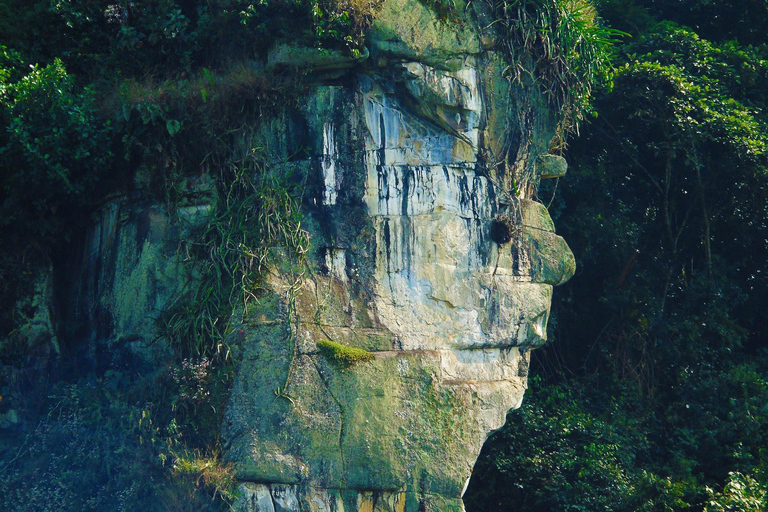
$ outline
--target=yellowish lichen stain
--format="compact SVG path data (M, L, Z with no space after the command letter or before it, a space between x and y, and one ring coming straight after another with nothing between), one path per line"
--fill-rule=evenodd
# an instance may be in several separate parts
M393 495L388 493L385 494L386 498L382 501L381 496L379 496L379 500L374 500L374 493L370 492L365 492L358 495L358 505L357 512L382 512L386 511L401 512L405 512L406 498L406 492L401 492ZM375 501L379 501L379 507L375 506ZM382 504L383 501L387 502Z
M373 497L372 493L360 493L358 500L358 512L374 512L374 507L373 509L374 504Z
M405 492L400 492L395 498L394 508L395 512L404 512L405 510L406 498Z

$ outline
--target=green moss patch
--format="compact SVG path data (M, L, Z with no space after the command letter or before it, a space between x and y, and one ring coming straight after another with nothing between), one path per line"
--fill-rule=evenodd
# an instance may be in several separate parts
M359 348L351 347L335 342L328 340L322 340L316 343L320 351L325 357L337 364L345 367L349 367L362 362L371 362L374 358L374 354L368 351Z

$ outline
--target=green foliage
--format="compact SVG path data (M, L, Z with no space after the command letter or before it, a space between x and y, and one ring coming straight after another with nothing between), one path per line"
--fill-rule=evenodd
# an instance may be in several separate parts
M94 93L90 88L80 89L59 59L47 66L23 66L21 54L0 45L0 235L3 239L0 249L0 302L4 307L0 317L0 336L4 336L18 326L19 317L16 306L20 298L30 292L30 278L36 265L50 266L49 251L69 236L81 224L95 201L95 192L105 185L102 178L113 162L110 146L111 125L98 115ZM15 360L19 361L27 359L20 355Z
M154 511L227 511L233 498L233 468L220 462L215 442L207 440L208 452L188 447L185 431L190 427L180 428L165 400L176 395L172 388L163 384L162 376L131 377L132 372L109 370L100 377L91 375L74 383L59 383L51 389L39 415L27 410L26 419L36 426L17 443L15 452L5 452L0 468L0 507L4 510L32 512L57 511L131 511L139 509Z
M340 46L346 48L354 55L358 55L364 47L364 39L365 31L368 27L381 0L314 0L311 2L312 8L312 17L315 35L319 43L331 47Z
M691 30L664 22L623 49L623 65L618 65L612 88L595 103L600 116L586 131L584 141L575 143L570 156L579 170L564 195L571 208L563 213L560 225L583 265L581 274L567 288L559 321L569 330L560 337L566 357L587 357L577 365L584 371L602 374L605 392L617 383L636 388L656 420L643 426L658 449L652 460L657 474L670 476L689 487L687 501L693 505L703 500L703 486L722 484L729 471L747 472L759 463L766 415L750 401L765 394L759 369L765 366L764 356L748 360L766 329L756 306L766 300L759 283L765 276L766 182L765 129L754 89L762 86L748 78L765 65L752 50L731 45L718 46L699 38ZM590 193L590 204L579 203L577 195ZM734 58L750 62L751 66L733 66Z
M187 289L162 317L160 335L174 343L182 357L212 357L230 354L225 342L234 314L246 315L248 303L256 297L270 251L282 248L287 261L302 262L307 246L307 234L301 229L298 202L303 186L295 182L287 166L268 166L263 150L254 147L253 121L267 114L274 115L292 106L291 99L301 86L294 76L291 83L242 64L220 73L204 69L195 78L142 84L127 80L107 104L117 112L117 128L122 132L126 162L129 167L138 167L137 175L147 182L156 200L165 202L170 212L189 204L209 208L207 221L192 232L185 242L185 269L188 279ZM213 183L209 190L189 196L186 186L196 174L203 174Z
M198 450L190 452L186 452L182 454L175 454L175 459L173 465L174 473L182 475L188 475L200 482L206 487L213 489L214 500L218 495L227 502L235 501L235 476L233 464L223 464L218 453L208 456Z
M768 490L765 485L760 483L750 476L737 473L731 473L727 483L721 493L716 493L710 489L706 489L710 495L710 501L706 504L704 512L761 512L768 508Z
M481 454L465 498L468 510L506 511L510 502L520 511L601 510L633 512L644 511L700 510L705 498L723 503L740 499L737 488L728 488L719 496L705 486L702 473L729 467L746 471L755 464L746 454L751 450L754 454L764 442L765 413L760 411L767 392L750 387L758 381L767 384L751 370L742 366L733 370L737 374L744 372L749 383L739 391L734 376L712 375L707 382L701 382L701 374L691 373L696 382L680 385L686 390L697 389L699 396L686 396L686 403L672 403L668 409L649 407L638 390L596 387L597 380L571 380L565 384L534 385L521 410L511 412L503 429L490 437ZM764 498L764 489L744 484L743 495ZM735 398L723 399L724 404L713 403L711 396ZM722 475L718 474L709 481L718 482ZM533 384L542 382L539 377L534 377Z
M22 57L17 51L8 48L4 46L0 45L0 86L4 90L9 82L15 82L22 77L25 71Z
M0 96L4 134L0 135L0 165L3 169L0 185L0 228L32 231L47 237L62 236L66 228L91 200L97 183L111 161L109 142L110 125L100 120L96 111L93 92L88 89L78 91L71 76L67 74L60 60L44 67L33 67L31 72L16 82L0 83ZM6 77L10 74L7 68L4 73Z
M642 0L637 2L659 19L666 19L687 25L693 28L697 33L710 40L719 42L737 40L743 44L758 44L765 43L765 37L768 32L768 4L762 1L742 0Z
M764 313L768 254L768 172L765 108L765 49L705 40L689 28L672 23L649 24L647 16L633 26L639 37L617 49L610 80L594 94L595 119L583 126L581 137L573 141L566 156L571 163L567 186L558 188L563 198L549 210L580 264L576 276L555 292L549 347L533 355L545 388L531 388L528 398L534 402L509 416L509 423L488 446L477 465L471 491L473 510L495 510L499 501L515 504L516 510L664 510L762 510L768 436L768 354L765 350L768 327ZM598 459L615 470L614 485L594 478L583 483L571 468L598 467ZM587 418L599 427L586 439L571 439L562 434ZM596 458L583 451L594 442L616 447ZM640 12L650 1L620 5L629 12ZM512 487L516 495L498 497ZM560 443L553 450L550 438Z
M278 0L271 1L227 0L213 2L206 0L152 0L140 2L115 2L111 0L36 0L24 4L18 0L0 0L0 12L13 12L14 26L0 25L0 40L11 41L27 62L49 63L58 57L84 81L113 83L126 78L143 78L150 74L168 77L193 74L201 67L220 69L235 61L263 57L275 41L286 40L306 45L340 48L356 53L364 47L364 33L376 8L377 0Z
M145 75L148 71L163 74L188 73L197 65L211 65L228 57L249 57L259 50L263 51L272 39L281 33L277 9L284 7L286 16L290 16L293 2L257 3L235 0L221 2L158 0L136 3L116 3L106 0L91 2L66 0L51 3L49 13L60 26L60 36L52 52L80 66L83 73L95 78L114 79L114 73L128 77ZM260 23L275 22L275 31L269 34L265 26L257 24L247 13L258 16ZM108 70L111 75L94 76L94 72L103 73Z
M605 77L610 70L611 46L623 33L605 27L599 20L593 4L588 0L488 0L496 18L495 25L500 38L502 49L509 57L510 65L507 71L512 78L521 83L535 83L550 102L563 111L565 132L583 117L583 113L588 107L593 86Z
M504 429L491 437L484 447L481 460L487 459L491 464L477 466L465 499L469 510L500 511L509 509L510 504L514 504L516 510L534 510L541 511L570 510L574 511L629 510L628 504L632 495L632 480L629 471L636 455L630 447L638 443L631 425L617 423L608 416L602 418L590 411L587 394L577 387L552 386L543 388L532 386L529 397L520 410L509 414Z
M359 363L371 362L375 357L371 352L355 347L351 347L329 340L319 340L317 345L323 355L335 363L343 367L349 367Z
M170 379L161 382L162 387L167 390L168 403L163 403L170 408L170 419L167 411L162 411L166 415L162 420L168 422L167 435L177 437L183 441L182 449L209 450L219 444L221 426L235 365L222 354L213 359L202 357L195 359L185 358L178 363L172 364L168 372Z
M466 5L462 0L419 0L432 9L440 20L444 22L458 22L456 15L458 10Z
M163 336L178 344L182 354L197 357L212 356L224 350L228 358L228 348L222 343L230 330L229 325L236 311L246 317L249 302L257 297L261 281L278 248L284 249L283 257L301 267L308 248L308 233L301 228L301 216L297 200L300 194L291 189L290 176L266 167L258 150L254 149L240 161L223 170L218 182L219 186L217 201L206 225L196 238L189 241L187 250L196 256L190 263L190 292L180 298L177 306L169 310L164 321Z
M0 301L5 307L0 322L3 335L18 326L14 306L32 282L33 270L46 267L106 191L132 192L138 197L164 200L172 216L181 205L210 206L210 216L179 249L190 282L164 319L163 335L175 344L178 363L156 376L114 365L105 373L47 391L52 401L41 404L42 416L31 408L18 407L26 423L39 426L24 439L18 439L19 453L9 454L5 431L0 439L0 510L222 510L233 500L233 469L220 461L219 432L233 369L228 343L233 315L247 315L250 302L258 298L269 259L300 273L308 243L297 205L303 189L284 165L268 165L252 128L265 113L290 111L292 98L301 86L301 76L282 77L262 70L263 56L276 41L287 40L310 46L342 48L356 55L364 46L363 36L377 3L363 0L190 1L154 0L144 2L0 0L0 39L12 48L0 47L0 233L4 238L0 255ZM2 347L2 364L28 365L29 351L12 337ZM203 174L217 185L192 199L183 185ZM29 395L3 385L3 411ZM14 383L22 370L13 367Z
M191 79L139 82L127 79L104 103L104 107L115 113L117 129L122 136L124 163L136 174L145 176L157 200L166 200L172 210L178 198L178 183L186 175L200 172L200 168L226 168L231 166L232 149L241 144L247 122L292 106L293 99L301 90L301 77L283 78L244 63L218 73L205 68Z

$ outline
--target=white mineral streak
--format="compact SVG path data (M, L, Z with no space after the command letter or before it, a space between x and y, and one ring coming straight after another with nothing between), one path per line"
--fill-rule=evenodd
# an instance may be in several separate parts
M242 512L275 512L274 506L269 488L265 485L248 482L240 483L238 497L235 509Z
M348 281L346 270L346 254L344 249L334 248L327 248L325 255L325 262L330 274L334 277L345 283Z
M323 205L335 205L337 200L338 188L336 173L337 157L337 151L335 137L335 129L332 123L326 123L323 127L323 153L321 159L321 163L324 181Z
M377 313L384 324L397 335L403 350L435 350L440 353L443 382L475 386L478 396L487 397L487 406L480 414L489 431L501 427L506 411L520 402L525 388L525 377L519 370L521 357L518 347L543 337L551 293L551 285L530 282L530 264L525 243L518 243L512 255L509 245L501 249L486 238L485 230L498 209L492 183L475 172L479 120L483 109L475 68L465 68L453 73L439 71L417 62L404 65L414 80L407 83L410 93L416 97L431 95L455 112L455 118L441 118L458 133L453 133L403 115L403 109L388 96L371 92L365 98L367 190L365 199L376 230L376 252Z

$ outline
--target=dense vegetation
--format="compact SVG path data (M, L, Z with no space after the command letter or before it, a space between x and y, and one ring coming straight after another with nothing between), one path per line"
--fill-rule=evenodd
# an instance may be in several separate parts
M522 409L509 414L507 425L486 444L466 499L470 511L643 511L704 510L763 511L768 509L768 318L765 314L768 262L768 172L766 100L768 4L761 2L679 0L618 2L600 2L601 11L612 27L632 34L616 47L611 76L594 94L594 118L580 126L581 136L571 141L566 156L572 166L550 207L559 230L573 249L579 266L576 277L555 292L549 347L533 353L533 378ZM548 184L539 194L548 203L554 188Z
M302 76L264 73L262 61L273 42L283 40L358 55L373 1L287 0L273 2L170 0L140 2L0 0L0 306L0 510L220 510L232 502L233 469L220 461L220 426L233 371L231 353L223 342L233 310L246 307L261 272L268 247L283 245L287 256L301 258L306 248L306 233L298 227L297 196L286 172L266 168L260 147L237 152L251 135L247 123L278 109L290 109L301 90ZM215 215L187 240L189 255L204 254L204 258L190 258L185 271L192 277L186 291L158 322L158 333L171 347L154 368L143 367L125 351L113 350L105 357L95 356L77 339L30 341L22 330L38 321L35 289L44 273L67 274L65 263L94 210L114 194L128 194L132 200L164 203L170 213L184 204L186 179L203 168L217 180L207 193Z

